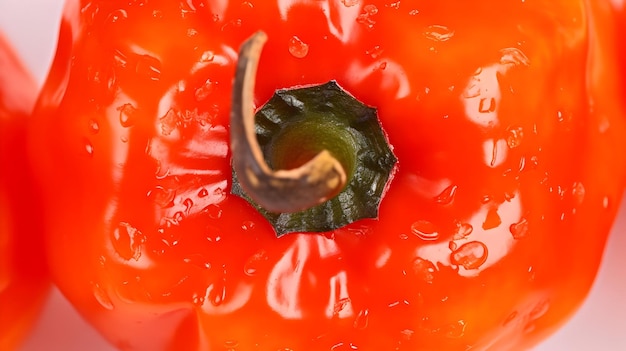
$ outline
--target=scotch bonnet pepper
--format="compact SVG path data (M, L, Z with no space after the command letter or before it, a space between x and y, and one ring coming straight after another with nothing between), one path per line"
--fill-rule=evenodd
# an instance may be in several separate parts
M47 270L43 240L45 228L42 221L33 220L33 214L40 215L44 210L41 201L41 191L35 184L33 172L27 157L27 145L28 121L37 97L37 87L35 81L22 63L2 31L0 31L0 163L2 167L0 174L0 350L15 350L26 337L42 306L50 285L50 280Z
M34 158L47 200L48 249L55 281L74 306L115 346L124 350L490 350L532 347L560 326L580 305L593 281L624 186L626 129L616 87L613 25L608 6L599 1L380 1L376 0L296 1L68 1L63 17L57 54L37 106L31 141Z

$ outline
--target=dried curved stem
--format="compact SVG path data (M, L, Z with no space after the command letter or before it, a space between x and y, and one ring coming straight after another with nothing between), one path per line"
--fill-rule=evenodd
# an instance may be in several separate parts
M257 32L241 46L233 90L231 117L231 146L233 167L241 186L248 196L267 211L284 213L297 212L313 207L333 197L343 189L347 180L346 173L342 164L325 149L305 164L297 168L286 170L271 170L265 161L255 135L254 106L253 102L255 78L262 48L267 39L266 33Z

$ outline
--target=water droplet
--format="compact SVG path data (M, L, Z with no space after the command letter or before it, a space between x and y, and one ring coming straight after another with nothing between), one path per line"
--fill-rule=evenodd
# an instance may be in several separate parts
M163 12L159 10L153 10L152 14L153 18L158 19L164 18L163 17Z
M378 13L378 8L374 5L368 4L370 5L365 5L363 8L363 13L362 13L358 15L356 21L360 24L365 26L369 30L373 29L374 25L375 25L376 21L371 18L373 16Z
M113 11L107 16L106 22L115 23L128 17L127 11L123 9L118 9Z
M400 6L401 1L399 0L394 2L387 4L384 6L390 8L397 10L401 7Z
M222 26L221 29L223 32L232 30L240 28L242 24L242 20L240 19L234 19L230 21L229 21Z
M447 187L435 198L435 200L438 204L447 205L451 203L454 199L458 186L456 185L451 185Z
M196 5L193 0L182 0L184 1L180 1L179 6L181 17L185 18L184 17L191 13L195 13L196 11Z
M500 50L501 55L500 62L502 64L511 64L517 66L529 66L529 60L526 56L520 49L516 48L507 48Z
M577 182L573 184L572 191L572 195L574 199L574 203L577 205L581 205L584 199L585 195L585 189L582 183L581 182Z
M463 337L464 335L467 324L464 320L458 320L457 322L447 325L444 330L445 332L446 337L449 338L455 339Z
M233 340L226 340L224 343L224 348L226 348L226 351L235 351L235 350L239 345L239 343L237 341Z
M83 7L82 7L80 11L82 16L86 21L87 24L90 25L94 22L93 21L100 11L100 9L97 4L94 4L93 2L89 2Z
M90 141L88 140L86 140L85 143L85 151L87 152L88 156L92 157L94 152L94 148Z
M192 297L192 303L197 306L201 306L203 305L205 300L204 296L201 295L197 293L194 293Z
M146 240L145 236L142 233L127 222L120 222L117 227L113 231L111 240L113 247L117 253L122 259L127 260L133 259L137 261L141 255L142 247Z
M428 284L432 284L434 277L434 273L436 272L436 268L434 264L430 261L416 256L412 263L411 271L420 279Z
M177 211L170 217L163 217L162 221L169 227L173 226L177 226L181 223L185 216L183 212L181 211ZM176 245L179 241L175 241L173 245Z
M429 241L437 240L439 238L439 234L435 226L431 222L424 220L418 220L411 225L411 232L422 240Z
M493 229L498 227L502 222L502 221L497 211L497 208L490 208L487 213L485 220L482 225L482 228L485 230Z
M160 79L161 71L161 61L153 56L147 55L142 55L138 60L136 65L135 70L137 74L146 78L153 81L157 81Z
M113 310L114 306L110 297L106 290L98 284L96 283L97 284L93 284L93 290L94 296L98 303L107 310Z
M442 25L429 25L424 32L424 34L428 39L439 42L444 42L449 40L453 37L455 32L451 30L447 27Z
M371 48L365 51L366 55L368 55L372 58L375 59L379 58L382 54L383 53L383 49L379 46L381 45L376 45Z
M184 258L182 262L193 265L202 269L211 269L211 264L203 255L199 254L191 254Z
M213 82L211 79L207 79L203 85L195 90L195 98L198 102L206 99L214 90L217 84L217 82Z
M99 124L95 119L90 119L88 123L89 123L88 126L89 130L92 134L96 134L98 133L100 129Z
M529 316L531 320L535 320L541 317L546 314L549 309L550 305L550 304L549 300L544 300L542 301L541 301L533 308L529 314Z
M343 4L347 7L351 7L359 4L360 2L360 0L341 0Z
M477 269L487 260L488 250L485 244L479 241L473 241L464 244L455 251L451 253L450 257L450 261L455 265L460 265L467 269Z
M185 211L184 209L185 214L189 214L190 211L193 205L194 204L192 199L188 198L186 198L183 202L183 206L185 206Z
M455 251L458 247L458 244L453 240L454 241L450 241L448 247L451 251Z
M161 186L157 186L146 194L150 198L157 204L161 207L164 208L172 207L174 205L173 201L177 192L173 189L167 189Z
M200 62L205 63L211 62L213 61L215 56L214 52L210 51L206 51L202 53L200 60Z
M399 306L400 306L401 302L399 300L395 300L397 301L394 301L388 304L389 309L390 308L393 308Z
M526 236L528 232L529 228L529 224L527 219L523 217L518 221L518 222L510 225L510 231L514 239L520 239Z
M484 150L485 154L485 160L487 164L491 167L495 167L499 166L504 162L507 157L507 151L505 147L507 145L506 140L502 139L493 139L485 141L483 145Z
M299 38L297 36L293 36L290 40L289 42L288 49L291 55L292 55L297 58L303 58L307 56L309 49L309 45L305 43Z
M90 65L87 69L87 80L95 84L101 84L102 80L102 78L101 77L102 73L98 68L91 66Z
M538 167L539 163L539 157L535 155L534 155L530 157L530 165L532 169L536 169ZM547 174L546 172L546 176L547 178Z
M359 329L361 330L366 329L369 323L369 310L367 309L363 309L358 312L358 313L354 321L353 326L355 329Z
M607 209L608 208L610 204L610 200L608 196L604 196L602 201L602 205L604 209Z
M197 195L199 198L203 198L207 196L208 196L208 192L205 188L201 188L203 189L200 189Z
M337 316L344 308L349 305L351 301L350 298L342 298L340 299L334 303L333 308L333 316Z
M529 266L528 270L527 271L529 275L528 280L531 282L535 280L536 278L536 272L533 266Z
M518 167L518 171L521 172L525 170L526 168L526 158L525 156L521 156L519 160Z
M117 67L121 68L125 68L128 64L128 57L121 50L117 49L116 48L113 52L113 64Z
M219 219L222 215L223 211L219 205L215 204L211 204L207 206L202 210L205 212L209 215L210 218L215 219Z
M365 5L363 9L365 12L367 14L371 16L376 14L378 13L378 9L375 5L369 4L367 5Z
M246 231L249 230L253 229L255 227L255 223L252 221L246 221L242 224L241 228Z
M490 113L495 111L496 107L496 102L495 98L481 98L479 102L479 112L482 113Z
M453 236L453 240L458 240L463 239L470 235L473 231L473 227L471 224L458 222L457 225L457 230L454 234Z
M260 250L250 257L244 265L244 273L249 276L254 276L258 271L261 265L269 259L266 250Z
M208 225L205 230L205 236L208 242L217 243L221 241L222 240L221 231L219 228L209 225Z
M219 306L224 302L226 295L226 289L223 279L209 286L208 298L211 304L215 306Z
M127 103L117 107L117 111L119 111L119 116L120 124L124 127L129 127L133 125L134 121L133 115L135 114L137 110L132 104L128 103Z
M188 28L187 31L187 37L192 38L196 36L198 34L198 30L194 28Z
M414 16L418 14L419 14L419 10L415 9L413 9L409 11L409 15Z
M515 128L510 128L508 131L508 135L506 140L507 142L508 147L512 149L517 147L520 146L524 135L523 130L520 126Z

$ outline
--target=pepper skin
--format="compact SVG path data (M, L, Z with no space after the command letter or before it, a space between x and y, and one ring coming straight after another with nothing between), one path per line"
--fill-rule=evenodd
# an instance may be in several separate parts
M0 350L14 350L27 334L35 319L46 296L50 283L47 271L43 240L44 227L42 222L32 217L35 213L39 219L43 212L39 190L35 185L30 165L27 158L27 124L37 96L37 87L32 77L19 60L2 32L0 32L0 163L3 167L0 176Z
M622 90L622 100L626 102L626 45L623 44L626 42L626 3L623 1L613 1L614 11L616 15L615 22L617 28L615 38L615 47L617 48L618 56L619 68L621 75L622 82L621 86Z
M624 189L626 128L614 74L613 25L608 9L592 1L302 1L135 1L68 1L62 21L58 51L36 109L31 138L32 158L45 189L50 263L55 282L80 313L114 345L123 350L518 350L532 347L562 325L584 299L595 276L605 241ZM325 233L290 233L277 238L271 225L247 202L232 194L229 114L239 45L260 29L268 35L256 78L254 104L260 108L276 90L334 81L364 104L374 107L398 162L375 219L364 219Z

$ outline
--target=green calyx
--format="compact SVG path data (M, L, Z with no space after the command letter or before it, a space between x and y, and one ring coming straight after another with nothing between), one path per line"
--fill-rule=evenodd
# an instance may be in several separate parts
M232 192L250 202L273 226L278 236L294 232L324 232L337 229L364 218L376 218L384 190L397 161L390 148L378 120L376 110L363 104L346 92L333 80L325 84L300 88L277 90L274 95L255 115L254 126L257 140L265 162L272 170L285 170L298 168L326 149L341 165L345 173L345 183L334 196L312 207L294 212L270 212L247 195L240 183L237 172L233 172Z

